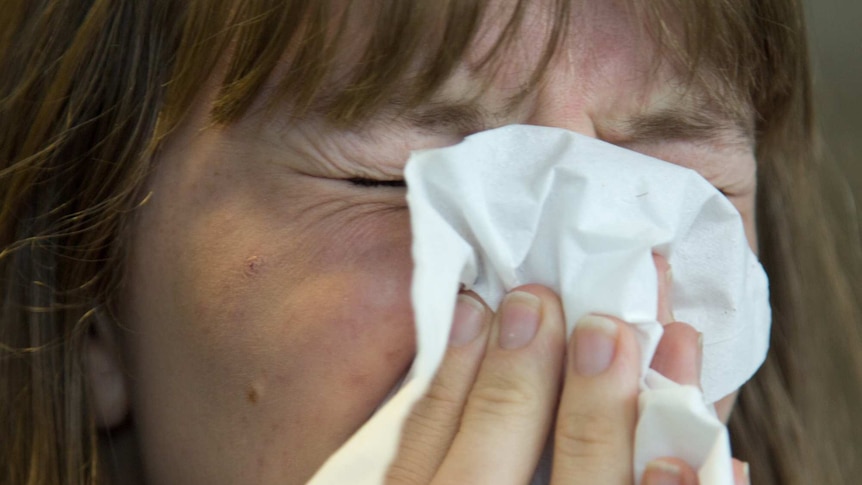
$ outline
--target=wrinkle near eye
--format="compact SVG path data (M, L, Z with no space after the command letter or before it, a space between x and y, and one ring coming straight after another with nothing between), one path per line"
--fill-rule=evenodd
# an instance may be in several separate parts
M331 202L318 205L312 213L303 217L304 221L299 227L304 231L311 243L310 252L326 259L334 258L344 263L348 261L360 261L368 251L377 252L380 247L399 246L409 247L410 235L408 214L405 206L394 206L388 203L338 204Z
M297 223L306 228L323 225L330 225L344 229L356 224L369 226L377 224L384 219L405 214L407 209L405 196L380 196L360 194L354 195L347 192L363 192L368 190L358 189L351 189L346 183L344 189L332 188L321 194L309 194L308 201L303 204L302 210L297 213ZM332 183L341 183L336 181Z

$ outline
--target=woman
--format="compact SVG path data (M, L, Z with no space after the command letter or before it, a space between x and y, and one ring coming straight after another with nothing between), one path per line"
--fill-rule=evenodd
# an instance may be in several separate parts
M736 454L750 463L753 483L841 483L859 472L853 456L861 419L850 414L859 397L858 291L849 284L859 270L859 255L837 235L818 188L804 31L799 4L789 0L717 2L422 1L94 2L17 2L0 21L2 193L2 315L0 323L4 483L302 483L366 419L409 366L413 337L407 292L410 270L408 217L399 180L408 150L454 144L470 132L510 123L560 126L698 170L734 202L771 277L775 320L771 355L757 377L742 390L730 419ZM636 353L624 322L602 326L614 343L581 374L568 371L564 388L584 391L573 401L550 387L542 393L540 424L529 423L532 443L550 425L555 407L586 410L573 424L571 456L555 460L555 474L570 483L627 483L629 445L621 438L605 442L596 436L626 437L634 411L628 358ZM445 457L457 431L473 378L462 378L456 412L430 415L432 424L453 431L430 445L409 425L391 480L487 479L489 468L522 472L533 465L536 446L499 454L480 432L472 449L488 449L500 463L464 462L462 452ZM522 287L497 314L472 299L456 313L456 323L478 309L484 341L469 358L472 368L495 355L489 334L514 313L523 327L551 334L547 369L563 358L565 342L547 321L560 310L547 288ZM680 323L659 366L682 382L697 361L696 336ZM691 480L688 466L672 457L652 467L653 479ZM517 350L534 343L533 336L498 346ZM440 373L459 368L452 350ZM618 393L603 403L598 387ZM456 333L452 343L476 342ZM569 359L582 359L573 341ZM421 460L409 457L419 441ZM605 408L620 411L595 420Z

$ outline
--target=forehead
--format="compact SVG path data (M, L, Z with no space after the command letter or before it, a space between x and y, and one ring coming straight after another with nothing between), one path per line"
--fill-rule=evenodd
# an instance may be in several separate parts
M288 105L298 119L312 110L337 123L351 125L394 107L408 110L442 97L454 79L469 80L474 93L482 93L490 82L507 91L509 104L515 104L546 78L550 62L566 62L573 70L586 70L604 75L608 83L637 76L640 80L659 80L662 76L651 76L649 70L671 66L681 86L699 90L698 96L710 98L726 112L743 111L745 94L719 75L721 71L708 63L685 63L683 41L668 42L660 33L675 20L658 14L658 9L638 0L588 1L553 0L472 2L452 0L437 8L436 0L380 0L354 1L280 2L277 7L256 13L253 6L236 9L236 15L216 21L231 26L206 54L218 58L220 84L211 107L216 123L232 123L254 108ZM198 67L208 65L198 57L182 56L178 71L187 78L171 83L174 102L182 106L212 73Z

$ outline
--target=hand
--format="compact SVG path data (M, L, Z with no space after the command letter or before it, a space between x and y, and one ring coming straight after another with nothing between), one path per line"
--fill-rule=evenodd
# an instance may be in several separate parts
M427 395L416 404L405 426L399 453L389 471L387 485L463 484L528 485L549 435L553 437L552 485L603 484L633 484L632 457L637 408L639 350L630 326L620 320L591 314L580 322L567 346L560 298L545 286L525 285L506 295L498 312L492 312L475 294L459 294L448 351ZM682 384L699 385L701 352L699 332L684 323L673 322L669 299L669 272L666 260L656 257L659 278L659 319L666 328L652 365L664 375ZM669 457L652 462L643 474L643 485L698 483L694 470L680 459ZM743 463L734 462L736 484L748 484Z

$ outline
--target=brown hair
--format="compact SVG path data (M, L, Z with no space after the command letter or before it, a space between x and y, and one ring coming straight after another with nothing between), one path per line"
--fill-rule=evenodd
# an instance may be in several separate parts
M217 72L224 77L212 113L215 123L230 123L241 117L277 68L281 79L276 95L294 105L297 120L309 109L319 110L335 123L356 124L370 117L398 85L406 108L427 100L465 57L487 8L482 0L373 0L353 2L282 0L209 1L197 0L155 0L147 2L18 0L6 3L0 23L0 331L0 482L14 484L103 484L96 431L82 369L82 344L97 315L116 314L131 214L147 197L141 190L159 143L188 112L201 88ZM862 417L851 414L862 399L862 343L858 329L862 291L850 283L862 277L857 228L850 229L847 207L822 198L829 167L817 156L804 25L797 0L630 0L666 58L684 68L692 83L706 83L716 92L735 93L754 108L759 169L758 229L762 261L771 277L774 318L771 352L761 371L743 389L730 423L736 455L752 463L753 483L846 483L862 474L856 450L862 449ZM358 10L372 17L363 51L348 75L331 82L335 56L347 41L348 23ZM478 68L491 70L516 34L529 1L516 1L510 22ZM548 48L538 61L534 84L564 35L571 2L560 0ZM288 66L278 65L286 49L290 53Z

